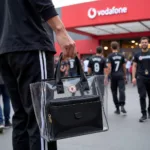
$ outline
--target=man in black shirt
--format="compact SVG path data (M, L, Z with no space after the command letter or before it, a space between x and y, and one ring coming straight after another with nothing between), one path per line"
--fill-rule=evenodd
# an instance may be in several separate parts
M100 46L98 47L97 47L96 51L96 55L91 58L88 65L88 74L100 75L104 75L105 72L106 74L106 68L107 68L105 59L102 57L103 50L101 46Z
M109 55L107 60L108 64L108 68L111 74L111 87L114 103L116 107L116 111L115 112L116 114L120 114L120 108L119 108L121 105L121 112L125 114L126 112L125 107L124 109L125 101L125 84L126 72L125 59L123 55L118 52L119 50L119 43L115 41L114 40L111 44L111 48L113 53ZM119 88L119 92L120 96L118 101L117 92L118 88Z
M14 110L13 123L13 150L56 150L57 148L56 142L46 143L40 136L39 128L37 124L33 108L30 91L29 85L34 82L38 82L44 79L53 77L54 69L54 57L55 51L53 43L53 34L52 30L55 32L58 43L63 51L64 57L72 57L75 52L75 43L68 34L63 24L58 16L53 4L51 0L0 0L0 68L2 76L10 94L12 105ZM41 124L44 125L44 110L41 109ZM49 32L47 32L46 26L49 26Z
M91 74L95 75L99 75L101 76L99 82L99 88L100 86L102 97L104 94L104 84L107 84L108 80L107 67L105 58L102 57L103 52L103 48L100 46L98 47L97 47L96 51L96 55L92 57L89 61L88 68L88 74L91 75Z
M144 122L147 118L146 101L146 93L147 93L149 100L149 105L148 109L149 119L150 117L150 50L148 49L149 39L147 37L143 37L142 39L141 37L141 51L136 54L135 55L133 60L132 75L132 81L135 86L136 82L137 82L138 91L140 99L140 103L141 107L142 116L139 121L142 122ZM136 77L137 75L137 79Z

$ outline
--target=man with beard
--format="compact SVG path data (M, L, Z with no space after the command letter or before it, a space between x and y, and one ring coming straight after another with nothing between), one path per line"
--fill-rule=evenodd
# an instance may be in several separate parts
M132 81L135 86L136 82L137 82L138 91L140 99L140 104L141 108L142 116L139 121L141 122L145 122L143 121L147 120L146 100L146 93L148 94L149 100L149 105L148 110L149 120L150 118L150 52L148 48L149 40L147 37L142 37L141 40L141 51L136 54L135 55L133 60L132 77ZM137 79L136 77L137 74Z
M125 57L120 53L119 52L119 43L115 41L114 40L111 44L112 54L111 53L108 57L107 63L108 61L108 70L110 71L111 79L111 89L113 97L113 100L116 107L116 111L115 112L116 114L120 114L120 105L121 107L121 112L124 114L126 114L125 105L125 84L126 74ZM117 94L119 88L119 100Z

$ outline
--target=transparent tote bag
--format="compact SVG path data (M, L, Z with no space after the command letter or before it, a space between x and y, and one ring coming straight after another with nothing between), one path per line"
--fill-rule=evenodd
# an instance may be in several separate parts
M107 112L107 89L104 83L104 76L85 76L81 65L78 57L75 58L78 69L80 75L73 78L69 77L65 78L61 78L60 74L60 70L61 62L62 57L60 57L55 73L55 79L47 79L40 82L30 84L31 93L34 109L36 117L39 127L41 135L45 140L50 141L73 137L83 135L100 132L108 131Z

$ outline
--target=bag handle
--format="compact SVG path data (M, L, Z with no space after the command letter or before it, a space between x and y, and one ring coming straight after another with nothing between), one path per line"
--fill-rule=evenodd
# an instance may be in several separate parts
M61 65L61 62L63 58L63 54L61 52L58 63L56 67L55 75L56 85L58 94L64 93L64 89L63 84L61 77L60 69ZM85 74L84 73L83 68L82 70L82 66L78 57L76 55L75 59L77 66L77 70L79 71L80 77L80 83L82 87L83 92L84 91L89 90L89 87L87 79Z

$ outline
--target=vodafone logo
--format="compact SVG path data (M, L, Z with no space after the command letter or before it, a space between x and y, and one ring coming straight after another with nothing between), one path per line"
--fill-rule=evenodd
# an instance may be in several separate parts
M88 17L91 19L93 19L97 17L98 16L106 16L115 15L124 14L128 12L128 8L126 7L120 7L118 8L114 6L112 8L108 8L108 7L104 10L98 10L95 8L89 8L88 11Z
M90 8L88 11L88 16L90 19L94 19L97 15L97 10L94 8Z

